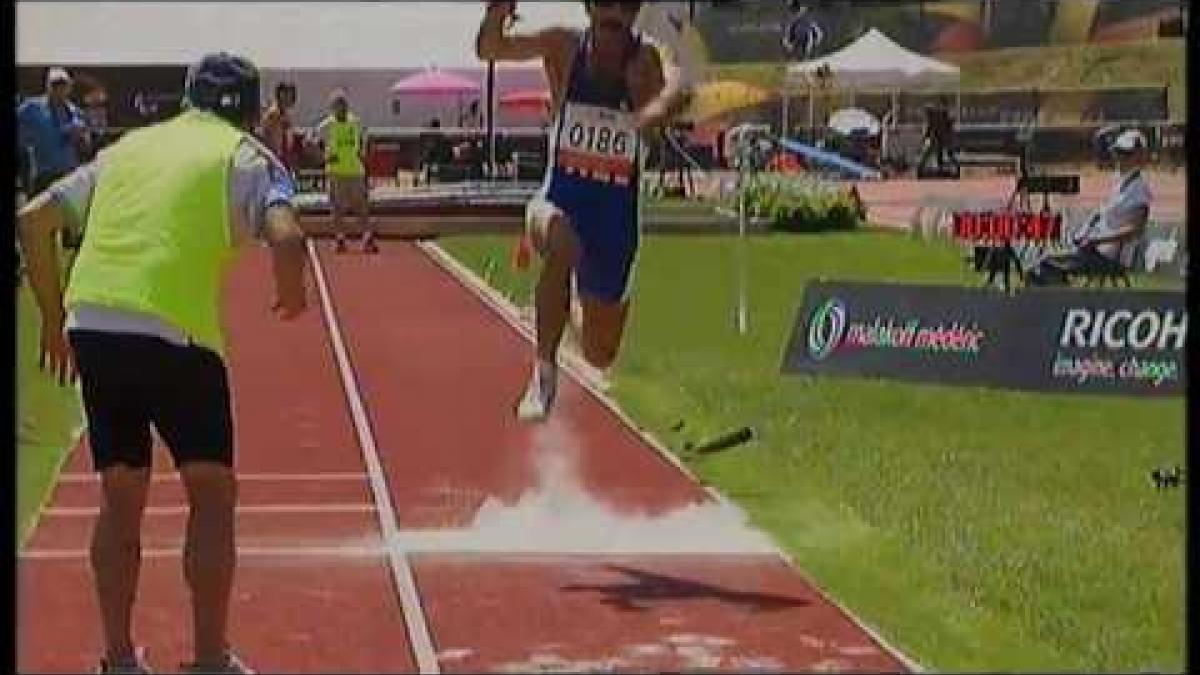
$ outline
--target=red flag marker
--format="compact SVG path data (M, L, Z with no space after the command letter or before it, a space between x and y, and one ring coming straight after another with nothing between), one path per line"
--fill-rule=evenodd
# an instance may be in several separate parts
M528 233L522 233L517 242L513 252L513 263L515 268L519 270L524 270L528 268L530 264L532 255L532 245Z

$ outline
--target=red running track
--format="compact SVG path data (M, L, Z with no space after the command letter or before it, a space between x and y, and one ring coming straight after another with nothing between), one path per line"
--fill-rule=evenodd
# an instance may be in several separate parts
M279 323L268 315L269 262L264 249L247 252L226 292L242 498L238 519L240 557L232 610L232 640L245 659L263 672L678 671L682 670L902 672L911 667L821 594L779 555L756 551L579 553L544 541L537 550L411 548L405 544L469 527L484 502L513 504L536 485L536 428L515 423L510 409L527 373L530 345L497 312L415 245L385 242L380 256L335 255L322 248L313 310L294 324ZM18 667L21 672L77 672L94 667L102 644L86 559L87 537L98 496L83 442L68 463L18 565ZM566 378L555 416L575 447L579 484L612 514L657 516L714 499L575 380ZM190 628L179 555L183 526L182 493L161 450L143 537L146 553L135 621L136 639L147 646L155 667L168 672L188 656ZM329 305L316 305L324 281Z

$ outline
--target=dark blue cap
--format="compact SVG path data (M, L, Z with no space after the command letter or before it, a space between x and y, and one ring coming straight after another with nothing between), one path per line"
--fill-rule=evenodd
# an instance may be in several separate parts
M185 85L185 99L187 104L192 107L213 112L234 124L240 125L260 110L260 76L257 67L246 58L221 52L207 55L189 69Z

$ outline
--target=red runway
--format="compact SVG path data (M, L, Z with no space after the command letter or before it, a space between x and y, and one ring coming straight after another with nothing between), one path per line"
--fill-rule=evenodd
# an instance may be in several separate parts
M227 291L231 373L235 399L241 500L238 514L239 564L233 600L231 638L244 659L262 672L775 671L905 671L913 667L829 601L778 554L710 541L711 550L582 550L549 530L517 532L508 541L474 539L482 506L502 515L539 487L538 453L545 453L547 428L569 447L579 490L610 518L647 522L717 505L712 496L632 429L591 390L566 377L553 425L523 426L510 411L528 370L529 341L475 293L417 245L386 242L381 256L335 255L318 244L310 312L296 323L283 324L269 317L270 263L263 249L248 251ZM74 452L18 564L18 667L21 672L80 672L94 667L102 645L86 554L98 488L83 443ZM180 563L183 493L161 451L143 535L145 554L134 633L159 671L170 672L190 654L190 627Z

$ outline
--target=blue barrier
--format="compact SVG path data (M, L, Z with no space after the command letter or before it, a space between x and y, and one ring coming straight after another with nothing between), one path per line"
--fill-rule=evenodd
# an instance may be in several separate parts
M850 177L857 179L881 179L881 174L875 170L831 152L822 150L793 140L785 139L780 139L779 144L785 149L800 155L806 159L816 163L834 167Z

